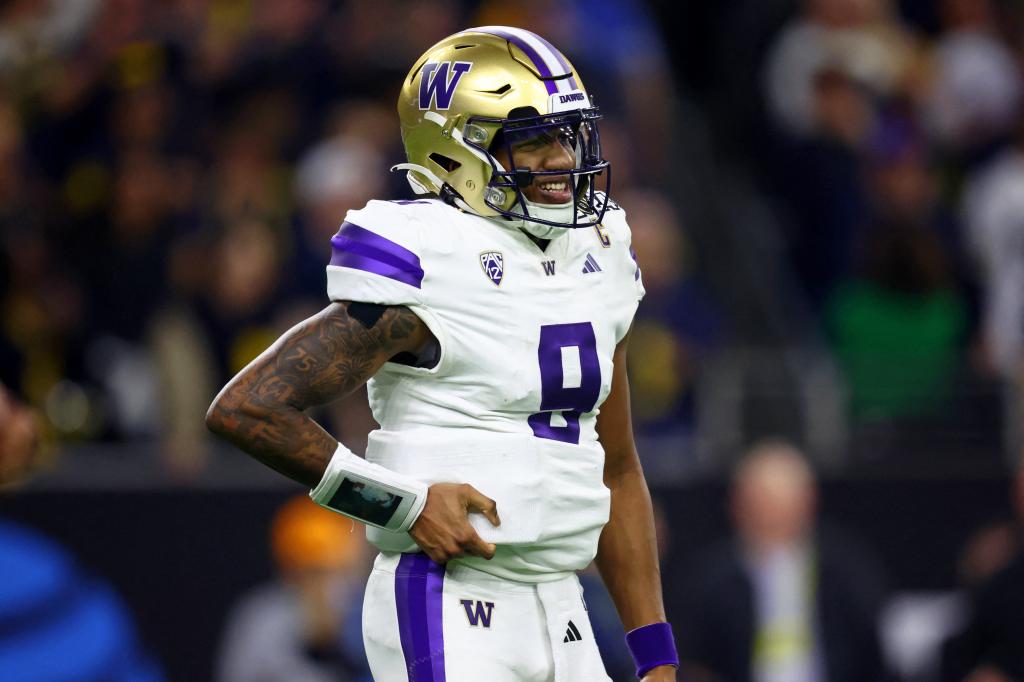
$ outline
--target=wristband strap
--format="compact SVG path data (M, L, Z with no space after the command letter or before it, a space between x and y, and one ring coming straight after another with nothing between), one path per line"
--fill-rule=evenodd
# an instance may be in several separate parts
M407 532L417 519L426 502L428 491L427 484L412 477L388 469L359 457L339 443L337 448L320 482L310 493L310 497L318 504L368 525L394 532Z
M671 626L668 622L659 622L639 627L626 634L626 641L632 655L636 668L636 678L641 678L653 668L664 665L680 666Z

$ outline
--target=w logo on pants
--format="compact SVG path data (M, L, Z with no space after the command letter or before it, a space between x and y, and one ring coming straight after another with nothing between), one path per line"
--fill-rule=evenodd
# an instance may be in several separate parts
M424 110L435 108L436 103L436 110L449 110L452 99L461 77L471 69L473 63L467 62L429 62L423 65L419 91L419 109ZM451 74L449 78L449 67L451 67Z
M485 628L490 628L492 612L494 606L494 602L483 602L476 600L462 599L460 602L464 608L470 625L476 627L481 625Z

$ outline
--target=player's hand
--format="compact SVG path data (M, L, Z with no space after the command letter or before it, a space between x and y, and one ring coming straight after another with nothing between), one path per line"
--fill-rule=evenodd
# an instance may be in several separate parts
M677 669L673 666L666 665L659 666L651 670L642 678L641 682L675 682L677 678Z
M468 522L469 512L481 512L494 527L500 525L495 502L467 484L437 483L429 487L427 501L420 515L410 530L410 534L424 552L435 562L443 564L451 559L464 556L468 554L490 559L495 555L496 546L483 540Z

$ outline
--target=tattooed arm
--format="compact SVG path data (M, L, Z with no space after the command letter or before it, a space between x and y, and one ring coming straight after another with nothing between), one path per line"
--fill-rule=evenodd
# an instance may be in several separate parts
M379 318L370 326L350 315L345 303L333 303L322 311L292 328L227 384L214 401L206 415L209 428L268 466L309 487L317 485L337 445L337 441L302 411L347 395L365 383L388 359L402 352L417 353L434 339L425 324L406 307L387 307Z
M436 340L420 318L403 306L376 307L373 315L353 315L355 304L335 303L291 329L237 375L222 390L208 410L206 421L209 428L268 466L312 489L318 484L339 443L303 411L349 394L367 381L386 361L406 352L418 357ZM468 510L482 511L495 525L498 519L494 502L466 484L442 483L431 485L426 505L409 534L436 562L470 553L491 558L495 545L483 542L467 521Z

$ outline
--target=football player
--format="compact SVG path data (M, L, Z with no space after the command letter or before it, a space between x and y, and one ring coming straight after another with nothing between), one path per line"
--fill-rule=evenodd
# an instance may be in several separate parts
M607 195L611 170L601 154L597 111L568 59L541 37L520 29L492 25L456 33L433 46L416 62L402 86L398 107L408 163L399 165L421 200L372 202L348 213L332 243L333 255L327 270L329 307L290 330L227 385L209 408L208 425L265 464L310 487L314 501L366 524L368 537L381 550L366 587L363 639L374 676L381 681L607 681L575 573L595 559L627 629L638 677L648 681L675 679L676 651L663 608L650 499L633 441L625 357L632 317L644 293L624 213ZM379 429L371 433L365 459L355 455L302 412L345 395L365 383Z

